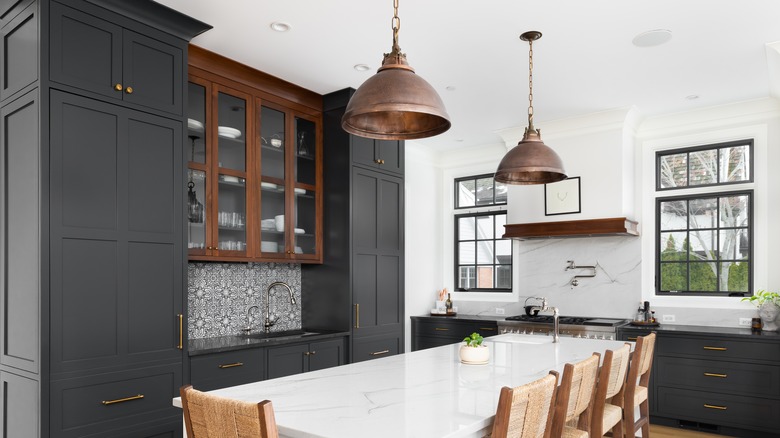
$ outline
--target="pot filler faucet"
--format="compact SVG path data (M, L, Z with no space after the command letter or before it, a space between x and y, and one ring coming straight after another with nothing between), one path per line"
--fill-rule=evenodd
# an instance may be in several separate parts
M286 288L289 294L291 304L295 305L296 302L292 288L285 282L278 281L270 284L266 291L265 295L266 307L264 327L264 331L269 334L270 328L274 325L276 321L271 321L270 314L270 291L276 286L282 286ZM556 326L557 328L557 321Z
M555 307L548 306L546 298L542 297L542 307L539 312L545 312L552 311L553 313L554 328L553 333L553 343L559 343L559 308Z

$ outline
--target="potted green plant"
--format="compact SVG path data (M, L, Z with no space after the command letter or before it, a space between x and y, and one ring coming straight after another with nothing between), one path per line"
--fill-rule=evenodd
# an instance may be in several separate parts
M762 330L767 331L778 331L778 326L775 322L780 311L780 294L771 291L759 290L753 296L743 298L742 301L747 301L753 304L757 309L763 324Z
M489 359L489 350L487 346L482 344L484 339L479 333L475 332L463 339L464 344L460 348L459 355L462 363L471 364L486 364Z

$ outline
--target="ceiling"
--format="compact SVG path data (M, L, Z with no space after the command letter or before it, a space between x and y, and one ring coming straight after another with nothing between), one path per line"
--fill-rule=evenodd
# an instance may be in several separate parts
M770 81L768 62L780 49L767 49L766 44L780 41L780 0L751 0L743 3L730 0L455 0L399 0L399 43L413 69L439 92L450 115L453 127L444 134L416 142L438 151L503 142L495 131L526 124L528 100L528 44L517 37L526 30L539 30L544 36L534 44L534 103L535 125L543 130L545 121L634 106L646 117L768 96L773 81L777 87L778 77ZM357 88L380 67L382 55L392 47L392 0L157 0L163 4L214 26L211 30L195 38L193 43L323 95L347 87ZM635 47L631 40L641 32L663 28L672 31L672 39L657 47ZM269 27L277 20L291 24L291 30L282 34ZM371 70L360 72L352 68L357 64L367 64Z

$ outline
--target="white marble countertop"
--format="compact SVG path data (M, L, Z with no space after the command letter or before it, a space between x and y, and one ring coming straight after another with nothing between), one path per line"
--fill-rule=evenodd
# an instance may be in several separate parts
M291 376L216 390L211 393L242 400L257 402L267 399L272 400L280 435L295 438L423 437L428 438L480 437L491 427L501 387L522 385L544 376L552 369L562 372L564 364L583 360L593 353L618 348L625 342L564 338L554 345L551 337L513 334L503 334L486 339L491 357L488 365L468 365L460 363L458 356L460 344L456 344ZM181 407L180 398L174 398L173 405Z

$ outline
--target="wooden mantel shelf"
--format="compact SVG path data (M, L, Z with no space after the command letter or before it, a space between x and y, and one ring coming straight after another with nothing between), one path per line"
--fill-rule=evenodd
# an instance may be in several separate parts
M601 236L638 236L637 222L624 218L607 218L599 219L551 222L516 224L506 224L504 238L511 238L520 240L550 238L590 237Z

